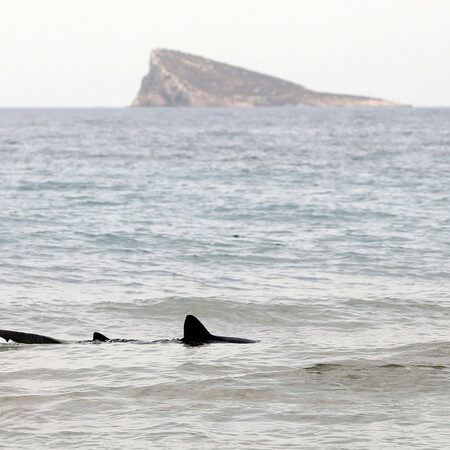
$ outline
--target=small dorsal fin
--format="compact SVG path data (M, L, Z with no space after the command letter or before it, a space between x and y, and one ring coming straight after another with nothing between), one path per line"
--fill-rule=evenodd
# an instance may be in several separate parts
M197 343L205 342L209 340L213 337L203 324L193 315L187 315L185 319L184 326L184 336L182 340L183 342L188 343L192 342Z
M93 335L93 339L94 341L98 341L102 342L109 341L110 339L104 335L98 332L94 332Z

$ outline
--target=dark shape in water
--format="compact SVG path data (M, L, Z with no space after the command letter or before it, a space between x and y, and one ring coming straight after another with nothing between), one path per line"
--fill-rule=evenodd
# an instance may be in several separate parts
M11 340L18 343L31 344L58 344L62 343L62 341L49 337L41 335L5 330L0 330L0 336L7 341Z
M102 334L98 332L94 332L93 335L93 341L105 342L110 340L109 338Z
M184 324L184 336L181 340L183 343L191 345L197 345L207 343L225 342L232 343L253 343L257 341L243 338L229 337L212 335L200 321L195 317L195 316L187 315Z
M233 343L253 343L258 341L242 338L218 336L212 335L198 319L191 315L187 315L184 324L184 337L181 339L173 340L189 345L200 345L208 343L224 342ZM11 340L18 343L29 344L59 344L64 343L64 341L41 335L7 330L0 330L0 337L7 341ZM111 339L98 332L94 332L92 341L80 341L83 342L138 342L143 343L145 342L129 339ZM168 342L167 341L151 341L154 342Z

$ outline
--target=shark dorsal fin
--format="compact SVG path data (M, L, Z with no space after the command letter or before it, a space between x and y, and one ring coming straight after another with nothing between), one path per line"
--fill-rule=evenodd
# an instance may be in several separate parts
M30 333L26 333L14 331L4 330L0 330L0 337L4 338L7 342L11 340L18 343L31 344L60 344L62 341L49 337Z
M187 343L192 342L198 343L205 342L214 337L211 334L206 328L195 316L191 315L187 315L185 319L184 326L184 333L183 342Z
M94 341L98 341L102 342L109 341L110 339L104 335L98 332L94 332L93 335L93 339Z

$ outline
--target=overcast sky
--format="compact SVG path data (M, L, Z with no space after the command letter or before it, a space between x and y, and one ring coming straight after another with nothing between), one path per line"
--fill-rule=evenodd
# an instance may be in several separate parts
M199 55L299 83L312 90L370 96L421 106L450 106L450 0L0 0L0 106L128 106L136 96L142 78L148 71L149 55L152 48L169 48Z

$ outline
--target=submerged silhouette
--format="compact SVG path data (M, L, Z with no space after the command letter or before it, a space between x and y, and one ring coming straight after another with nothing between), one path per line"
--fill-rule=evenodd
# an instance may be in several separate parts
M200 321L194 315L189 315L185 317L184 328L184 336L180 339L171 340L189 345L200 345L210 343L219 343L223 342L232 343L253 343L258 341L243 338L220 336L212 335ZM41 335L7 330L0 330L0 337L8 341L13 341L17 343L30 344L60 344L65 343L65 341ZM146 342L133 339L111 339L98 332L94 332L93 337L91 341L79 341L82 342L137 342L144 343ZM151 341L152 343L161 342L163 341Z

